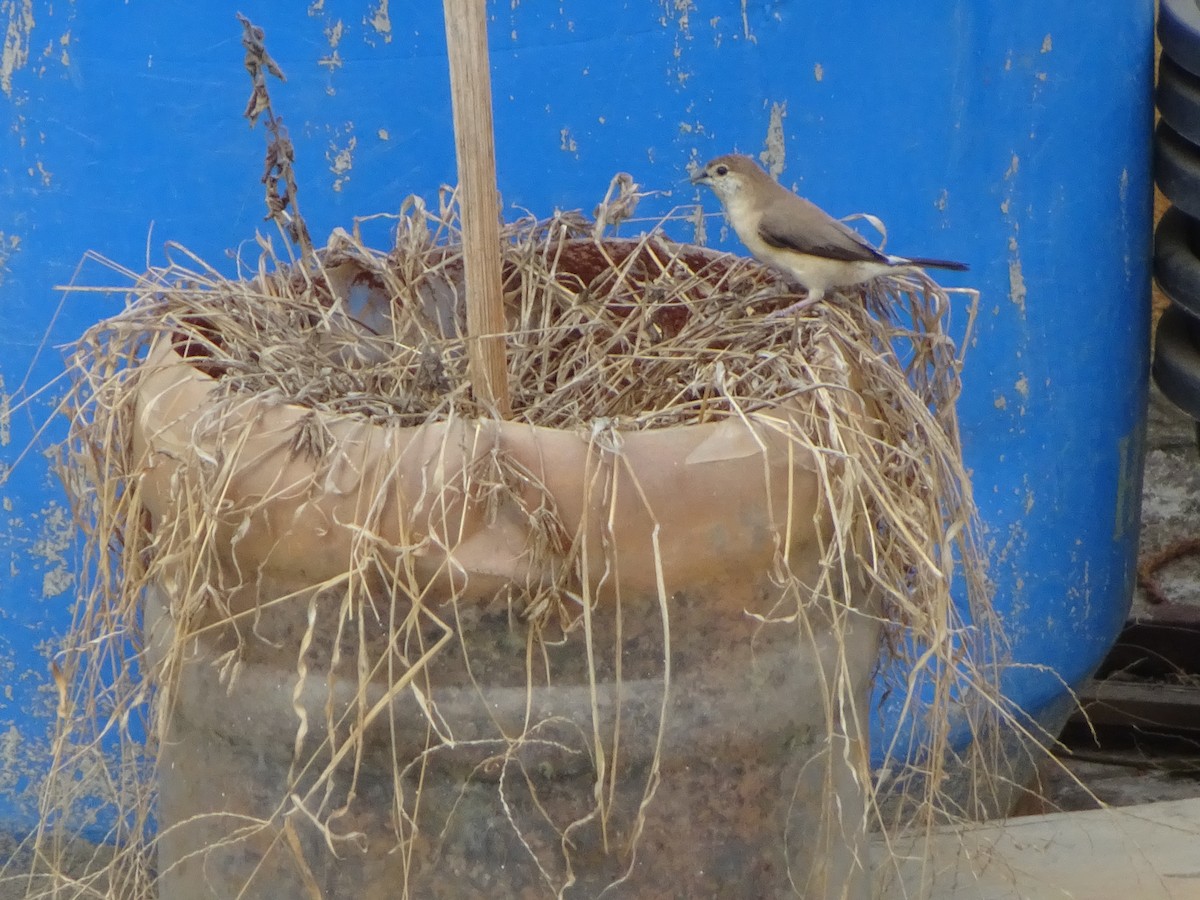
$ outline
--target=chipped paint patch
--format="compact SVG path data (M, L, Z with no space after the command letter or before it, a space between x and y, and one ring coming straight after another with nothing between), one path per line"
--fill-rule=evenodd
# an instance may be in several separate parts
M379 4L371 12L371 18L363 20L374 29L376 33L384 38L385 43L389 43L392 38L392 28L389 10L389 0L379 0Z
M10 811L21 817L28 816L36 818L41 784L52 762L52 749L44 740L33 737L45 722L54 722L57 708L57 691L46 679L49 658L57 648L42 641L35 649L48 660L45 667L16 672L11 659L4 659L0 677L10 684L17 680L25 685L19 717L15 720L7 719L0 724L0 794ZM107 764L102 754L77 754L73 759L77 773L74 780L80 797L104 798L111 783ZM19 694L6 684L5 697L11 702Z
M824 75L824 70L822 65L818 62L819 63L814 64L814 77L817 82L822 82Z
M787 113L787 102L772 102L765 144L765 150L758 156L773 178L778 179L785 166L786 154L783 121Z
M7 730L0 737L0 794L11 796L16 792L24 774L17 762L21 755L20 750L24 742L21 734L14 724L10 723Z
M337 49L345 32L344 22L340 19L323 30L331 49Z
M48 569L43 576L42 597L47 598L58 596L70 590L74 583L74 576L69 567L66 555L74 541L74 528L66 509L57 503L52 502L43 510L40 534L33 543L30 553L44 561Z
M748 18L748 0L741 0L740 7L744 38L751 43L757 43L757 38L751 31Z
M577 143L571 133L569 128L564 127L560 131L560 150L571 153L576 153L578 148Z
M690 14L694 6L692 0L662 0L664 15L660 19L660 23L665 25L669 19L674 19L680 31L687 33L690 27Z
M0 50L0 88L6 96L12 97L12 74L26 65L29 57L30 36L35 25L32 0L5 0L0 5L0 12L8 12L8 22L5 33L2 52Z
M1000 206L1000 210L1014 231L1008 237L1008 298L1021 313L1021 318L1025 318L1025 298L1027 291L1025 285L1025 271L1021 264L1021 247L1016 237L1020 233L1021 225L1008 216L1013 204L1013 195L1016 190L1016 175L1021 171L1021 158L1014 153L1008 162L1008 169L1004 170L1004 181L1008 182L1007 194Z
M1014 234L1009 239L1008 243L1009 255L1009 277L1010 287L1009 298L1019 309L1024 317L1027 292L1017 238Z
M8 446L12 441L11 428L11 419L12 409L11 396L5 389L5 382L2 374L0 374L0 447ZM0 483L4 482L2 466L0 467Z
M344 23L340 19L328 26L323 30L331 50L330 54L322 57L318 60L318 65L326 68L331 71L342 67L343 61L340 55L339 45L344 35Z
M718 15L708 19L708 24L712 32L714 47L720 48L723 44L724 34L720 29L721 19Z
M1040 53L1045 54L1050 53L1052 49L1052 37L1048 32L1044 38L1040 49Z
M49 187L51 183L52 175L44 166L43 162L38 160L35 166L28 169L28 174L31 178L35 177L39 178L43 186Z
M1014 384L1014 388L1023 398L1027 400L1029 396L1029 382L1027 376L1022 374Z
M693 39L690 29L690 14L694 7L692 0L661 0L663 14L659 18L660 25L666 27L672 19L677 24L672 52L673 64L667 68L668 75L674 77L680 87L685 87L692 73L684 67L682 60L685 45ZM570 22L567 29L571 28Z
M1123 168L1120 175L1118 185L1118 196L1121 215L1121 230L1123 236L1127 236L1130 230L1128 202L1129 198L1130 176L1127 168ZM1123 265L1126 282L1131 284L1133 276L1132 270L1131 243L1128 239L1122 242L1125 248L1123 259Z
M71 39L70 29L68 30L59 37L57 41L52 40L48 42L42 53L43 58L48 59L52 59L57 51L59 61L64 67L68 67L70 63L69 47ZM40 76L45 70L44 66L37 71Z
M1141 522L1142 477L1145 464L1145 435L1142 426L1136 426L1133 432L1125 434L1118 439L1117 446L1119 469L1116 487L1116 502L1112 539L1116 541L1137 533Z
M377 137L382 141L386 141L390 140L390 135L388 130L383 128L377 129Z
M344 184L350 178L349 174L353 166L353 153L357 144L357 138L352 134L353 128L352 123L348 123L334 135L326 152L326 158L330 165L330 170L335 176L332 187L334 191L341 191ZM344 144L339 144L338 139L343 135L349 135Z
M4 275L7 271L7 264L12 255L19 250L21 242L20 236L14 235L7 235L3 232L0 232L0 284L2 284L4 279ZM0 390L2 390L2 382L0 382Z

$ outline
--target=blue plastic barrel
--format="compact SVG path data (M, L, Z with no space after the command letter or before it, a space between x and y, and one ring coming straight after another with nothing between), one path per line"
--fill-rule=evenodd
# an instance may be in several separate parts
M1126 615L1134 576L1148 351L1152 0L1056 4L1030 0L926 0L918 3L752 0L511 3L490 3L499 186L507 204L545 215L556 207L592 209L615 171L631 171L642 187L670 192L643 203L646 216L700 199L711 212L715 202L683 183L687 164L735 149L782 164L782 179L836 215L870 211L888 223L889 251L966 260L972 271L944 282L980 288L983 304L967 358L960 415L998 597L1019 664L1007 682L1013 699L1050 722L1060 713L1065 685L1080 683L1098 664ZM0 672L0 823L19 830L34 821L28 784L45 770L55 702L47 654L70 618L76 566L65 501L41 452L64 433L61 420L41 431L58 396L59 344L119 307L120 297L57 293L91 249L134 271L163 260L165 241L178 241L230 274L228 254L262 227L262 136L239 117L248 96L236 11L265 27L269 49L289 77L272 93L297 145L301 206L317 239L357 215L395 210L409 192L431 197L455 172L441 4L338 0L287 4L242 0L68 3L30 0L0 5L5 41L0 70L0 309L0 369L5 397L49 387L3 420L0 461L9 476L0 487ZM120 283L120 276L87 262L80 281L92 285ZM895 710L885 702L876 715L876 732L894 728ZM735 238L719 245L743 253Z

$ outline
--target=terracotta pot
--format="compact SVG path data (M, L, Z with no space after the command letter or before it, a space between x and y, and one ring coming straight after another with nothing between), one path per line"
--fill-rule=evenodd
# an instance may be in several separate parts
M510 422L455 421L401 429L338 416L325 419L329 450L316 460L294 450L297 431L311 426L310 411L250 397L219 399L218 384L163 342L143 365L134 450L151 531L192 527L183 511L201 495L213 503L212 527L195 535L211 562L205 601L188 584L190 563L166 574L146 604L149 656L162 690L158 859L162 897L324 898L472 897L865 897L865 710L879 627L865 595L837 604L793 592L817 583L827 516L812 458L786 438L786 409L772 423L736 421L630 433L557 431ZM204 472L220 458L230 473L215 494ZM505 491L484 490L496 463L508 474Z

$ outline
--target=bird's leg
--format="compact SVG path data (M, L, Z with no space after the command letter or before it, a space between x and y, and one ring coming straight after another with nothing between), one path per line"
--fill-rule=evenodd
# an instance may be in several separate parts
M766 318L771 319L794 315L812 306L824 298L824 290L809 290L806 297L782 309L774 311L768 314Z

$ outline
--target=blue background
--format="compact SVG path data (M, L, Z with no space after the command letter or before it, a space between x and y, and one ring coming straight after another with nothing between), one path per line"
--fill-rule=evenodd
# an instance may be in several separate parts
M508 0L489 5L499 186L506 204L544 215L556 208L592 210L615 171L629 170L643 187L672 193L645 201L638 213L650 215L701 199L711 212L716 202L684 184L687 164L732 150L763 152L774 114L782 129L782 180L837 216L869 211L888 223L890 252L966 260L972 272L943 279L982 290L981 314L968 352L961 420L999 596L1021 662L1046 663L1073 684L1098 663L1126 613L1134 573L1148 346L1152 0L1057 4L1019 0L833 1ZM438 185L456 180L441 4L331 0L311 4L177 0L20 0L0 6L6 36L0 68L0 374L13 409L0 437L0 643L0 817L21 828L33 821L28 783L42 771L56 696L49 685L49 643L69 622L75 561L63 496L43 454L64 431L51 417L63 344L123 303L121 295L59 294L58 284L121 285L123 277L84 256L91 250L135 271L164 262L164 242L175 240L230 274L230 255L261 226L263 133L241 119L248 91L236 10L266 29L268 48L289 78L269 87L297 145L301 206L317 242L358 215L394 211L410 192L433 201ZM1036 711L1062 693L1058 676L1027 668L1010 681L1016 699ZM709 240L744 253L710 218ZM875 729L889 728L887 706Z

